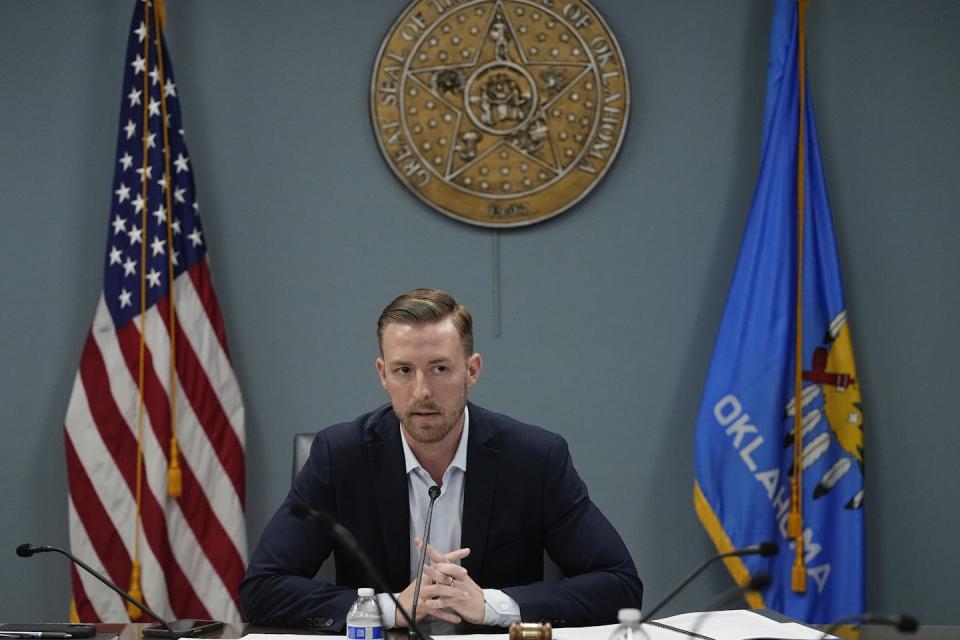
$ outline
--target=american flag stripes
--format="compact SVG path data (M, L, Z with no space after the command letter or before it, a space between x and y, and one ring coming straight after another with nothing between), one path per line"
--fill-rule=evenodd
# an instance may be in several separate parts
M165 617L241 620L236 592L245 567L247 550L244 516L244 412L238 385L229 359L221 313L211 283L204 236L195 197L192 166L183 134L175 80L163 39L159 7L153 2L137 0L129 37L106 249L103 289L83 351L64 424L69 487L69 526L72 551L122 587L141 592L146 604ZM139 617L120 598L73 568L74 618L86 621L124 621Z

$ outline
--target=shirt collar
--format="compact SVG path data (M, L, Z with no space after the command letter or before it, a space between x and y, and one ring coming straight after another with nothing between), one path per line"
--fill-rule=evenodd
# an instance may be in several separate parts
M465 405L463 416L463 428L458 446L452 461L448 467L458 468L466 473L467 465L467 445L469 430L469 409ZM405 462L406 472L408 475L416 469L421 468L421 465L408 443L406 434L401 424L400 429Z

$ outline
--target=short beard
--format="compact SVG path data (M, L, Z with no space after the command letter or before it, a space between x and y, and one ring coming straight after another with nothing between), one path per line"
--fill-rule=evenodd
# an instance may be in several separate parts
M437 411L441 418L446 418L440 406L429 401L413 406L407 411L401 414L395 406L393 409L397 416L403 416L401 422L404 432L415 442L422 444L433 444L441 441L449 435L459 421L463 420L463 415L467 405L467 388L464 384L463 395L460 406L448 422L442 422L435 428L423 429L416 426L413 415L417 411Z
M433 444L441 441L449 435L455 427L458 421L463 419L466 398L464 398L464 404L448 421L444 421L434 428L425 429L416 426L413 417L413 412L424 410L439 411L440 407L433 405L421 405L413 408L403 414L404 418L401 422L404 432L415 442L423 444ZM440 413L441 419L447 417Z

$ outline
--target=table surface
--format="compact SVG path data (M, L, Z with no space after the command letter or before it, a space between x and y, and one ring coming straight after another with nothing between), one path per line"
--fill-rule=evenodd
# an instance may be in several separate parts
M929 625L922 625L916 633L912 634L899 633L896 629L886 626L867 625L863 627L846 627L837 634L850 640L909 640L913 638L920 640L940 640L953 639L960 640L960 625L941 626ZM238 639L247 634L258 633L313 635L321 636L329 634L304 630L264 627L246 624L231 624L225 624L221 632L214 634L207 634L202 638L215 639ZM118 635L120 640L142 640L141 629L148 625L138 624L104 624L97 624L98 634Z

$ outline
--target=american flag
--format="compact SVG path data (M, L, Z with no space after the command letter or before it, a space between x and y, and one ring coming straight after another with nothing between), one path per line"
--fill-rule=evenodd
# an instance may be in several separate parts
M222 316L211 283L205 238L199 219L190 157L184 140L175 80L162 35L162 8L149 1L137 0L131 25L124 76L114 181L111 197L102 293L84 346L65 421L65 441L69 486L69 526L72 551L165 617L241 620L236 592L246 564L244 449L244 411L238 385L229 359ZM120 622L143 617L91 577L72 568L72 617L79 620Z

